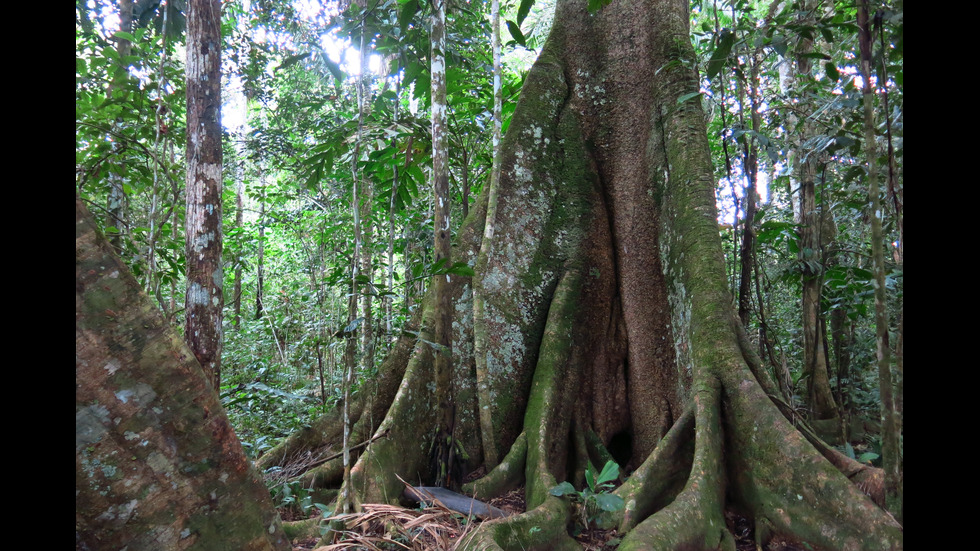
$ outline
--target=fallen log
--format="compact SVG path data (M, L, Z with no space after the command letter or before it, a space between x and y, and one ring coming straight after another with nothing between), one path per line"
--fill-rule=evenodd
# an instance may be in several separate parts
M501 518L508 516L507 512L465 495L440 487L421 486L417 487L406 486L403 494L407 499L430 506L439 505L456 512L467 515L471 515L483 520Z

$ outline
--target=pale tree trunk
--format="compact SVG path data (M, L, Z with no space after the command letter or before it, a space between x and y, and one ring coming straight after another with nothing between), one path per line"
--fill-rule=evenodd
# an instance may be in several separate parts
M358 304L358 293L366 289L359 284L362 250L361 193L362 177L359 166L363 136L363 73L357 82L358 122L357 133L351 160L352 180L351 209L354 225L354 249L351 259L351 292L348 302L348 326L342 333L346 340L343 360L344 366L342 387L343 399L343 436L342 443L343 465L343 480L338 507L338 512L346 514L351 512L356 506L351 477L352 460L351 453L351 437L352 425L350 401L351 397L351 388L357 368L357 351L356 320ZM364 69L364 50L366 42L363 28L360 46L360 68ZM363 324L362 318L361 331L369 330Z
M373 372L376 337L373 310L373 298L376 293L376 289L373 283L373 215L374 185L371 178L358 169L356 176L360 178L360 195L358 202L360 213L360 274L367 283L361 286L361 315L363 319L361 327L362 350L361 361L361 373ZM358 93L358 151L363 145L363 130L370 103L370 88L367 83L369 69L366 50L368 45L366 38L367 28L362 28L361 45L359 52L360 75L357 81Z
M110 242L118 253L122 253L122 240L127 223L127 199L124 190L124 177L114 170L108 175L109 191L107 210L109 214L108 224L112 229L107 232ZM133 0L119 0L119 32L132 33L133 11ZM116 73L108 88L107 94L111 100L114 92L125 87L129 78L129 65L124 61L116 69ZM128 38L116 36L116 48L120 61L131 55L132 45ZM119 118L114 122L119 135L113 145L114 154L118 156L124 149L120 141L123 135L122 129L123 119ZM120 170L124 162L119 158Z
M223 285L222 246L222 185L221 86L221 3L217 0L190 0L188 4L186 60L187 109L186 236L185 258L187 275L187 289L185 303L185 339L212 382L215 392L220 388L220 364L222 347Z
M393 177L391 191L389 199L389 223L387 245L387 263L386 294L384 300L386 348L390 350L393 331L394 274L394 244L396 231L395 214L395 204L399 182L399 163L398 156L396 153L392 167ZM395 93L393 109L393 121L398 125L399 118L401 95L401 77L396 75ZM397 135L393 140L393 146L398 150Z
M871 227L872 256L874 280L876 342L882 426L881 430L883 467L885 472L885 491L886 507L901 521L903 517L903 476L899 442L899 435L891 370L891 350L889 340L889 320L885 282L884 239L882 224L884 212L881 202L878 175L874 109L874 87L871 81L872 43L869 8L867 0L863 0L858 6L858 23L860 30L861 70L864 83L863 90L865 156L867 160L867 174Z
M483 324L485 308L485 292L483 284L483 271L486 266L478 261L473 282L474 338L474 358L480 426L485 464L489 470L499 464L500 456L494 436L491 406L492 401L488 382L486 341ZM500 148L502 129L502 79L499 0L492 0L491 8L493 65L493 95L492 166L487 194L488 198L487 211L479 259L487 259L491 253L494 240L497 198L500 176Z
M96 228L91 216L76 195L76 549L182 550L187 549L242 550L291 550L264 483L247 458L201 365L145 294Z

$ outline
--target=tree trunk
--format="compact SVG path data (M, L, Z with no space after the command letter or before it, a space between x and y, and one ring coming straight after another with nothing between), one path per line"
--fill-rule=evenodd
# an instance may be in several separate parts
M259 201L260 205L260 209L258 221L258 232L256 262L256 279L255 320L261 319L264 311L264 262L266 213L265 198L265 183L260 169L258 176L258 180L260 187Z
M831 215L818 201L816 190L817 173L819 167L818 152L806 149L808 140L818 132L810 118L805 118L801 124L802 130L795 156L799 180L800 212L799 258L802 271L802 326L804 338L804 370L807 388L807 404L812 414L811 422L821 435L833 436L839 426L837 407L830 387L828 356L826 345L826 325L821 302L826 259L824 254L825 246L831 242L833 223ZM804 36L797 47L797 65L796 90L804 90L811 80L813 40ZM813 11L817 3L812 0L807 0L801 15L803 25L813 25Z
M362 321L361 340L362 345L361 364L361 373L369 373L373 371L375 350L375 324L373 312L373 298L377 292L373 282L373 218L374 184L371 178L356 166L354 177L359 179L357 203L359 211L360 227L359 260L360 264L359 275L364 282L355 293L360 292ZM367 84L368 74L366 28L362 28L359 54L360 74L357 81L358 114L358 142L356 151L360 152L363 145L363 131L370 104L370 88ZM355 164L361 160L355 156Z
M188 4L186 60L187 116L186 247L187 289L185 303L185 340L209 376L215 390L220 389L220 365L222 345L223 287L222 242L222 139L220 123L221 91L221 3L217 0L190 0Z
M445 51L446 43L446 0L433 0L431 40L431 111L433 196L435 201L434 218L434 263L448 269L451 263L451 250L448 133ZM434 360L435 402L439 412L434 449L434 457L437 468L436 484L442 486L459 485L459 480L454 478L451 473L455 449L453 429L454 425L454 402L451 394L452 368L452 276L448 274L434 275L432 285L434 297L433 341L437 347Z
M884 212L881 204L877 170L877 153L873 102L875 94L871 82L872 44L869 7L867 0L863 0L858 6L858 23L860 30L861 70L864 82L863 91L865 155L867 159L867 176L871 225L872 257L874 277L876 344L882 426L881 430L883 466L885 473L885 488L886 506L900 521L903 517L903 476L899 440L900 435L893 394L891 367L891 350L889 340L889 318L887 308L882 221Z
M76 549L180 550L185 549L235 550L290 549L267 491L256 471L251 467L202 368L98 232L90 215L76 196Z
M241 320L242 290L243 262L241 247L239 245L234 263L234 282L232 299L234 316L233 323L235 330L239 329ZM235 226L239 231L243 228L244 220L244 180L242 179L236 182L236 207Z
M775 389L744 340L727 285L714 199L714 181L696 73L691 67L687 3L677 0L614 1L592 16L578 0L559 3L549 39L529 76L503 143L494 217L489 216L493 186L487 186L457 235L454 257L477 267L474 281L454 276L447 284L453 300L452 350L453 419L466 471L499 460L498 467L466 488L485 498L524 482L528 513L483 525L467 544L474 549L559 549L576 547L565 528L572 518L570 504L548 493L561 480L580 485L587 465L608 453L635 472L616 492L625 499L625 509L604 519L624 534L622 549L731 549L734 541L725 526L725 508L736 508L755 521L759 542L780 534L828 549L900 549L902 528L847 479L869 469L843 461L817 439L797 431L763 389ZM428 459L443 410L432 386L435 317L446 310L427 294L418 339L406 338L382 366L371 409L387 411L375 434L384 436L362 449L349 482L363 501L394 501L401 493L401 479L427 481L437 477ZM307 442L292 440L291 451L324 443L306 430ZM482 288L483 312L473 315L474 288ZM350 400L361 418L369 414L366 398ZM473 343L479 343L484 375L477 377ZM489 440L502 452L498 460L482 446ZM479 421L484 407L489 409L490 426ZM484 225L492 223L495 229L488 239Z
M487 370L487 351L483 324L485 308L485 291L483 285L483 278L478 276L472 282L473 291L474 361L479 421L484 461L488 470L496 467L500 459L498 444L494 440L492 415ZM494 94L492 144L492 166L488 188L485 193L487 197L487 208L482 240L478 258L486 260L491 253L490 248L493 244L498 190L500 178L500 145L502 134L502 78L499 0L492 0L491 9L493 64L493 90ZM477 262L476 271L481 274L487 265Z

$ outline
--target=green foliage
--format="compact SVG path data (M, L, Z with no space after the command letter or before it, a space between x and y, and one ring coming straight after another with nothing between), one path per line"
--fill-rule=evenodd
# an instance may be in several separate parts
M549 494L559 497L566 497L580 504L582 516L581 518L582 524L586 528L597 519L601 512L613 512L621 510L624 506L624 502L622 498L610 492L614 487L619 478L619 466L615 461L609 460L598 475L594 471L590 462L586 467L585 473L586 487L580 491L576 490L572 484L566 481L561 483L549 490Z
M226 94L242 104L246 126L226 134L224 213L226 317L222 398L249 453L256 455L338 401L342 337L377 334L376 366L398 335L425 333L406 325L433 276L473 277L469 264L433 262L430 182L428 1L379 0L338 15L285 2L227 3L223 9L224 72L242 87ZM731 289L738 289L741 238L749 226L756 235L753 313L748 332L771 345L766 360L781 375L783 361L801 407L803 362L799 298L804 273L823 277L822 317L845 313L851 369L832 378L853 414L876 412L879 399L873 370L874 348L862 103L856 72L856 30L852 3L807 13L800 4L736 1L692 3L693 40L703 80L700 89L677 98L679 104L698 101L707 108ZM76 188L110 236L117 236L121 257L178 328L183 300L184 72L178 51L182 46L182 2L168 2L166 34L160 9L140 11L133 32L121 33L112 28L116 3L102 1L76 4ZM489 179L492 97L488 3L460 3L449 7L447 52L453 232L462 222L464 196L471 202ZM894 206L900 202L903 149L904 18L901 3L878 4L884 48L875 40L876 81L890 93L888 112L878 96L876 138L882 160L890 137L896 178L886 196L885 230L891 243L899 238ZM505 49L503 128L507 130L529 64L548 31L549 1L522 0L505 4L503 16L512 39ZM818 160L817 198L835 235L821 248L805 250L800 241L797 163L804 158ZM358 45L365 35L369 55L383 56L387 65L363 77L370 99L359 136L354 69L330 53L329 42ZM351 285L354 169L360 189L373 187L372 202L359 206L363 224L372 227L372 268ZM565 494L598 512L614 506L608 465L598 474L589 470L582 492L564 486ZM754 152L764 197L753 220L744 220L749 151ZM888 273L889 309L902 307L903 267L894 262ZM373 296L374 324L346 313L350 297ZM256 316L260 264L263 270L261 318ZM591 13L604 9L609 0L587 0ZM241 295L233 298L236 269L241 275ZM816 129L800 144L805 123ZM233 320L236 298L242 306L239 321ZM884 182L889 164L879 161ZM388 236L392 236L392 259L387 256ZM806 74L793 75L803 60ZM237 223L239 186L242 220ZM133 45L126 55L121 38ZM372 373L357 373L357 383Z
M808 10L802 3L761 3L738 0L731 2L697 2L692 5L692 36L704 78L699 94L709 113L709 133L719 185L716 192L724 226L722 235L732 293L738 296L743 238L747 230L755 234L751 301L753 312L747 332L759 341L764 357L780 380L788 381L791 401L806 412L800 302L804 277L822 280L821 319L824 324L840 311L846 315L835 342L828 326L831 384L843 413L865 415L880 409L874 370L873 294L871 285L868 198L861 87L857 77L858 43L854 4L836 3L833 10ZM883 201L887 206L884 221L889 244L899 239L897 221L900 214L903 159L903 22L902 3L882 2L870 8L881 16L880 37L876 32L873 70L880 89L889 91L889 108L885 111L882 94L875 96L879 180L886 181L888 145L892 145L892 185ZM816 164L815 192L825 241L818 247L802 246L799 192L802 160ZM764 193L753 220L745 220L747 185L752 175L750 158L756 159L757 188ZM888 268L889 308L896 312L902 305L902 267L896 263ZM848 343L844 351L834 349L842 342Z
M612 0L588 0L588 9L590 13L595 13L604 7L610 4Z
M276 482L271 485L269 489L272 497L274 506L278 509L289 509L307 518L314 509L324 515L329 514L329 507L321 503L317 503L313 501L314 497L313 492L305 488L297 481Z

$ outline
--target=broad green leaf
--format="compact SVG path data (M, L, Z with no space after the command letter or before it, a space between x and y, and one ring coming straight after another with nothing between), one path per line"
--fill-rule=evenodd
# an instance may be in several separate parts
M594 496L594 500L600 509L607 512L613 512L621 510L624 506L624 501L620 496L613 494L599 494Z
M774 39L771 44L773 48L779 56L785 56L788 50L788 46L785 40L780 38L781 39Z
M312 52L303 53L289 56L275 69L276 71L287 68L310 56ZM325 58L328 60L330 58Z
M569 494L575 494L577 493L573 485L566 481L559 484L550 490L549 489L549 494L559 497Z
M681 96L677 99L677 104L681 104L693 98L701 96L701 92L693 92L691 93L685 94Z
M596 482L596 486L606 483L617 480L619 476L619 465L614 461L609 459L603 468Z
M830 61L825 63L825 71L827 75L831 80L836 81L840 79L840 75L839 71L834 63Z
M831 27L821 25L819 29L825 41L829 43L834 43L834 38Z
M534 4L536 0L521 0L518 10L517 15L517 21L518 25L522 24L528 14L530 9Z
M858 461L864 463L868 463L872 462L880 457L880 455L876 453L872 452L866 452L857 457Z
M364 317L358 317L353 320L344 328L343 332L346 336L354 332L361 325L364 320Z
M475 276L474 270L468 265L464 262L458 262L453 264L453 266L447 269L445 273L451 274L458 275L466 277L471 277Z
M588 0L588 8L589 12L593 14L597 12L602 8L610 4L611 0Z
M398 21L399 27L406 30L418 11L418 0L409 0L404 2L399 13Z
M725 65L728 61L735 38L735 34L727 29L722 29L717 46L712 54L707 66L706 74L709 79L715 77Z
M335 63L327 56L322 56L320 58L334 77L338 84L345 80L345 73L340 69L339 65Z
M518 24L509 20L505 22L511 35L517 43L526 48L526 40Z

